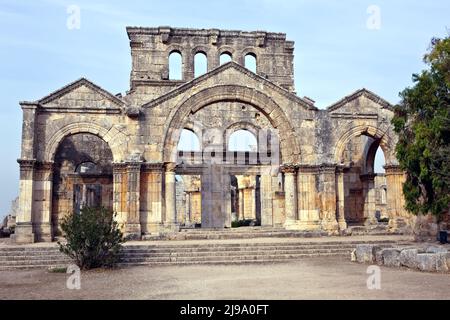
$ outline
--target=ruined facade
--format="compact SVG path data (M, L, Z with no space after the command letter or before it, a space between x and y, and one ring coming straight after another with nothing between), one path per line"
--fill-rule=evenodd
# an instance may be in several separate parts
M398 222L409 218L404 210L401 189L404 178L394 154L396 138L390 123L393 113L389 103L366 89L359 90L323 110L319 110L311 99L297 96L294 87L294 45L283 33L180 29L167 27L151 28L128 27L127 31L130 41L132 64L129 91L124 95L115 95L83 78L62 88L37 101L20 103L23 111L22 150L20 160L20 204L15 237L16 242L50 241L60 233L59 222L66 213L80 210L84 206L102 205L113 209L125 233L138 238L143 235L178 231L181 223L187 222L205 228L227 228L231 226L232 214L236 213L236 194L242 193L241 215L257 219L262 227L280 227L296 230L322 230L335 234L346 229L348 224L377 224L377 209L374 166L375 150L382 148L386 162L385 182L386 186L385 215L394 231ZM238 130L247 130L258 139L258 149L244 152L229 150L228 145L231 134ZM193 131L200 141L200 150L178 151L178 142L183 129ZM189 208L180 204L188 201L177 199L176 176L193 177L185 195L190 195ZM168 57L175 53L181 56L181 80L172 80ZM194 63L197 53L206 56L208 72L197 77ZM253 57L256 61L255 73L245 67L246 57ZM232 61L220 64L222 55L228 56ZM248 196L258 200L245 203Z

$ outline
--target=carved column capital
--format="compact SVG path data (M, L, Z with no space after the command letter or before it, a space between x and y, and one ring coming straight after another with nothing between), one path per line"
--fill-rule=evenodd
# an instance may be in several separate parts
M280 169L281 169L282 172L286 174L294 174L296 173L298 169L298 165L289 163L290 164L283 164Z
M177 164L173 162L167 162L163 165L165 166L165 171L168 172L175 172Z
M34 159L18 159L17 162L19 163L20 169L21 170L30 170L34 169L37 161Z
M404 172L399 165L385 165L384 167L386 176L387 175L398 174L403 174Z

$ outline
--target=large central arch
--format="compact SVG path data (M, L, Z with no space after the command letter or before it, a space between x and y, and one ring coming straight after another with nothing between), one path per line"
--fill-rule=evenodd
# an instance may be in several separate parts
M189 114L194 113L203 108L214 103L227 101L240 102L250 104L261 112L267 117L274 128L279 130L280 144L280 150L282 162L291 163L295 163L300 162L300 147L298 139L292 126L288 118L280 106L270 97L254 89L236 85L222 85L205 89L193 95L178 105L174 114L170 121L165 133L163 152L163 158L165 162L174 162L175 151L178 143L180 133Z

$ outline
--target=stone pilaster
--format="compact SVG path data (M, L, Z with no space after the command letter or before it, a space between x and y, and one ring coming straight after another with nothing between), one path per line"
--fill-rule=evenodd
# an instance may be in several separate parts
M320 178L321 189L320 193L322 216L322 228L326 231L333 233L337 233L339 228L338 223L336 217L336 165L332 164L325 164L320 166L319 172Z
M366 174L361 176L361 180L363 184L364 206L364 225L373 225L377 224L376 214L375 193L375 184L374 180L375 178L375 174Z
M165 166L165 189L164 187L165 193L165 225L170 229L177 230L178 226L176 207L176 180L175 175L176 163L166 163Z
M164 180L164 163L142 163L141 167L140 182L140 215L141 231L145 234L154 233L158 233L163 230L164 216L163 208L165 207L164 200L163 186Z
M406 178L404 173L399 166L395 165L384 165L385 171L387 190L387 213L389 217L389 225L391 229L396 230L400 227L404 225L405 219L409 218L409 215L406 211L405 206L405 202L403 194L403 184Z
M347 223L345 217L345 195L344 174L345 168L343 167L338 167L336 171L336 183L337 189L336 193L337 199L337 219L339 227L341 231L345 230L347 227Z
M127 185L126 204L127 202L127 212L125 232L125 236L133 238L140 238L141 234L140 213L140 176L141 162L129 162L126 167Z
M19 212L16 218L16 224L15 233L13 237L14 242L19 243L32 243L35 241L35 237L33 227L33 217L32 213L33 209L33 182L35 165L36 161L35 160L19 159L18 162L20 166L19 198Z
M300 165L297 175L298 197L299 219L297 224L299 230L315 230L320 228L320 221L318 201L318 197L316 188L316 184L318 172L318 167L314 166Z
M116 220L123 232L126 232L125 227L126 227L127 217L127 163L114 163L113 166L113 209L116 214Z
M52 219L52 198L53 176L54 165L52 162L44 163L37 162L35 167L34 176L34 185L33 196L34 202L33 206L34 222L33 222L36 241L43 242L51 242L53 239L53 227L51 219Z
M294 165L285 165L282 167L282 171L285 177L284 183L285 199L285 211L286 215L285 226L288 229L296 225L298 211L297 213L298 206L297 199L297 182L296 184L297 167Z
M261 198L261 226L273 226L273 195L272 180L272 176L268 174L263 174L265 175L261 175L261 186L260 190Z
M34 151L35 143L35 127L37 108L38 108L36 104L22 102L21 107L23 112L22 133L21 155L21 159L35 159L35 149Z

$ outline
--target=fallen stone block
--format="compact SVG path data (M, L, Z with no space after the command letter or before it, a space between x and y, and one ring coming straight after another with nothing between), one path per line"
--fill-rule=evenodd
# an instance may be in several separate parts
M394 267L399 267L400 265L400 260L399 258L400 254L400 250L395 248L387 248L380 251L383 258L383 263L385 266Z
M399 255L399 259L400 265L410 268L415 269L418 267L417 262L417 256L419 253L418 249L405 249L401 251Z
M418 269L422 271L436 271L437 258L436 254L430 253L421 253L423 254L418 254L416 257L416 261Z
M355 251L356 257L356 261L360 263L367 263L365 262L373 263L375 260L376 252L382 249L379 246L371 244L358 244Z
M445 272L449 271L449 267L447 263L447 256L448 252L439 252L441 253L436 253L437 257L436 267L436 271L441 272Z

